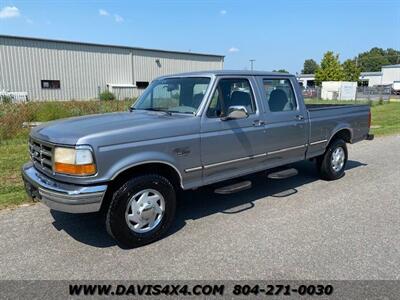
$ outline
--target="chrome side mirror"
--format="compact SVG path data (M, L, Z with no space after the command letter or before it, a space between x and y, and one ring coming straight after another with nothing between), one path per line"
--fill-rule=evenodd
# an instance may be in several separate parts
M244 119L248 117L249 115L247 111L246 107L242 106L230 106L228 109L227 115L226 116L221 118L221 120L225 121L227 120Z

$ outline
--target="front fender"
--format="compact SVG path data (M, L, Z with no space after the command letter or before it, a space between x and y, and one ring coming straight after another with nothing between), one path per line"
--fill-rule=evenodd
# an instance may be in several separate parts
M105 177L110 178L110 181L114 179L120 174L126 170L136 166L152 163L159 163L167 165L173 168L178 174L180 178L182 188L183 186L183 179L182 174L178 167L178 164L175 158L164 153L155 151L147 151L145 152L133 153L133 154L122 158L114 163L111 168L107 170Z

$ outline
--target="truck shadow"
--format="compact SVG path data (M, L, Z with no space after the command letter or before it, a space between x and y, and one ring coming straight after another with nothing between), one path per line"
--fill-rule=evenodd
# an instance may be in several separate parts
M206 187L193 191L183 192L178 202L176 219L168 233L167 236L171 235L180 230L186 225L186 221L199 219L216 213L231 214L236 214L255 207L255 202L262 200L267 197L271 197L277 201L281 201L288 198L297 192L297 188L312 182L319 180L318 174L314 164L309 162L301 162L290 165L299 171L298 175L290 178L278 180L267 179L265 172L257 173L237 180L247 179L252 181L253 185L251 189L234 194L228 195L218 195L213 192L215 186ZM58 230L63 230L73 238L78 241L91 246L101 248L115 246L116 242L108 235L105 229L103 217L99 214L69 214L52 210L51 213L54 219L53 226ZM356 161L349 160L346 169L347 170L367 165Z

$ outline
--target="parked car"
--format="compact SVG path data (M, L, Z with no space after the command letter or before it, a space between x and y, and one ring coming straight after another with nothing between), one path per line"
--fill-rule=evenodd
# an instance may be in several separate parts
M28 194L53 209L70 213L104 212L107 232L121 244L130 247L144 245L160 238L166 233L174 218L177 194L183 190L193 189L220 182L219 193L232 193L251 187L248 181L227 184L226 180L299 161L312 159L316 162L322 179L333 180L341 178L344 173L348 157L346 144L374 138L369 133L371 115L369 105L305 105L301 91L295 76L287 74L246 71L212 71L172 75L155 79L128 112L102 114L71 118L47 123L32 129L29 139L30 161L21 168ZM278 178L287 176L287 171L275 173Z

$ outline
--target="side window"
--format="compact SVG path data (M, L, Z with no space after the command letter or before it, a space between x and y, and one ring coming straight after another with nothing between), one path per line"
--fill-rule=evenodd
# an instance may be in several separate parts
M181 90L181 86L178 84L169 84L165 83L167 84L160 84L155 87L152 94L149 95L150 98L152 98L151 101L152 107L159 109L167 109L170 107L174 107L179 106L179 99Z
M216 117L225 117L228 111L230 106L241 106L245 107L248 113L251 114L255 113L256 108L253 95L250 84L248 80L243 78L239 78L237 79L223 79L219 80L218 84L215 90L213 95L209 106L207 112L207 116L211 118Z
M266 93L266 97L270 111L273 112L277 112L292 111L296 110L297 106L295 96L290 81L287 79L264 79L263 81L264 89Z
M192 106L198 108L200 105L204 97L206 91L208 87L209 81L209 80L205 83L197 83L193 85L192 98Z

